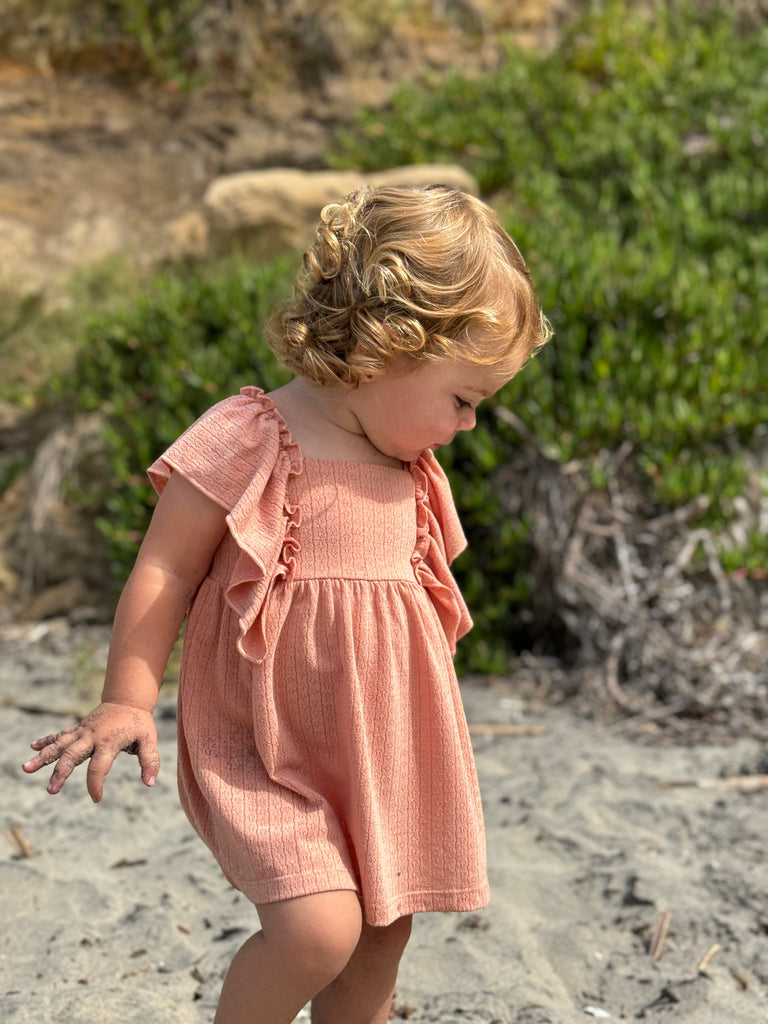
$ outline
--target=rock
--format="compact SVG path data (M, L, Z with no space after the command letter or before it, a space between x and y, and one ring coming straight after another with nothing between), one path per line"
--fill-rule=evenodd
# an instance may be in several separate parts
M226 142L226 149L222 156L218 173L224 175L285 166L306 171L315 171L324 167L322 154L329 145L329 130L326 124L306 117L298 103L295 110L290 109L293 104L288 103L283 124L260 117L250 116L241 120L233 137Z
M110 209L88 197L83 197L72 203L67 213L67 220L61 231L46 238L43 246L45 255L61 266L72 267L85 266L114 255L137 248L138 239L130 220L121 213Z
M75 422L56 424L37 446L29 466L16 477L0 498L0 597L24 601L24 594L42 593L61 584L69 585L73 579L83 580L91 595L103 592L111 581L106 547L91 515L67 498L67 487L86 487L89 481L108 472L101 434L101 417L97 413L84 416Z
M173 262L189 258L200 258L204 257L208 247L208 225L205 217L199 210L191 210L165 223L165 257Z
M453 185L473 194L478 194L477 182L467 171L456 165L424 165L406 166L366 175L356 171L327 171L307 172L287 167L225 175L214 180L205 192L203 203L209 226L212 246L219 251L239 242L252 254L274 257L277 252L302 250L310 243L320 211L326 204L339 200L353 191L366 185L420 185L437 183Z
M385 186L410 185L417 186L435 184L449 185L474 195L479 195L479 187L473 175L460 165L426 164L413 164L370 173L365 176L367 183L374 187Z
M21 295L33 292L43 284L45 275L39 268L39 241L38 234L32 226L14 217L2 216L0 220L0 264L3 286L9 290L15 290Z
M39 621L64 616L69 616L88 601L91 595L88 587L82 579L76 577L46 589L35 595L21 607L18 617L18 621Z

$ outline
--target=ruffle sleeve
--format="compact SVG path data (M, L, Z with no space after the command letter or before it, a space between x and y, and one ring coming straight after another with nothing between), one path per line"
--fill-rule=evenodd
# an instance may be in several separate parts
M455 652L457 641L471 629L472 621L467 607L449 568L450 564L466 547L466 541L453 500L448 480L432 451L426 449L410 467L415 484L417 507L417 540L414 556L416 576L428 592L437 612L451 650Z
M197 421L149 468L148 475L155 489L161 494L173 470L179 472L204 494L228 510L227 526L240 551L225 591L225 600L238 616L240 632L237 649L249 660L261 661L266 653L266 638L262 612L275 580L290 573L297 542L294 535L298 522L298 510L286 502L287 480L301 471L302 458L275 406L258 387L245 387L239 394L215 405Z

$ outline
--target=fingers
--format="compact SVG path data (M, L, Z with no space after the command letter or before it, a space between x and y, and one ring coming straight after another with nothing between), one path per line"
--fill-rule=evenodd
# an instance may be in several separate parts
M102 800L104 781L119 751L113 751L105 749L98 749L93 752L87 769L86 784L88 792L93 802L98 803ZM154 786L160 767L160 759L157 747L151 740L141 739L128 747L127 752L138 755L142 780L146 786Z
M46 746L53 743L66 734L63 732L55 734L50 734L47 736L33 741L30 745L32 749L39 750Z
M96 750L91 757L87 770L86 781L87 790L94 803L99 803L102 799L104 781L114 761L117 752L110 752L103 750Z
M76 767L92 756L94 749L93 740L83 737L74 737L70 738L62 737L62 740L51 748L52 754L46 753L46 763L56 762L48 787L48 792L53 795L59 792ZM62 743L68 744L61 749Z
M56 734L52 734L31 742L31 748L38 751L37 755L26 762L22 767L25 772L32 773L52 763L62 756L66 750L77 742L77 731L73 730ZM80 760L73 762L67 774L71 773L73 768L88 756L87 751Z
M106 710L102 707L89 715L77 728L35 740L30 746L38 752L22 766L25 772L32 773L55 762L55 766L48 786L48 793L58 794L76 767L90 758L86 778L87 791L96 804L102 800L105 779L121 749L138 755L143 783L148 786L154 785L160 766L156 735L151 713L122 708Z
M44 764L48 764L56 761L54 769L47 788L50 794L55 795L60 791L69 777L77 766L91 756L93 749L92 743L81 740L72 743L59 753L50 754L46 752Z
M150 787L154 785L160 769L160 759L159 752L156 743L146 740L139 743L137 754L140 766L142 780L145 785Z

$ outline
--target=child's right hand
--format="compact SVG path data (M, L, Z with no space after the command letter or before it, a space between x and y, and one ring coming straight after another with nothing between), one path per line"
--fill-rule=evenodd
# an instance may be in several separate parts
M50 794L58 793L76 766L90 758L87 774L87 789L94 803L102 799L104 780L116 757L122 751L138 755L142 779L146 786L153 786L160 767L156 728L150 711L105 701L87 715L75 728L34 740L30 746L39 753L22 766L25 772L32 773L49 764L57 762L47 789Z

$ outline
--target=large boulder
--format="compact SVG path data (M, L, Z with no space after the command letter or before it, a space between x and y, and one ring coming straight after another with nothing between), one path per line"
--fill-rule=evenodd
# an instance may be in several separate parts
M93 618L108 612L111 606L106 596L113 583L104 537L97 530L93 515L68 498L68 488L89 490L95 479L101 479L108 470L102 437L102 418L98 412L80 417L77 421L52 423L45 414L5 425L0 415L0 449L6 447L28 463L0 494L0 608L18 613L21 618L36 619L71 614L88 606Z
M308 172L293 168L277 168L226 175L213 180L205 192L203 203L209 227L210 246L215 250L225 250L239 243L253 255L274 257L277 253L304 249L311 242L320 211L328 203L338 201L350 193L364 186L448 184L473 194L478 194L477 181L464 168L454 165L421 164L405 166L368 174L352 171L324 171Z

